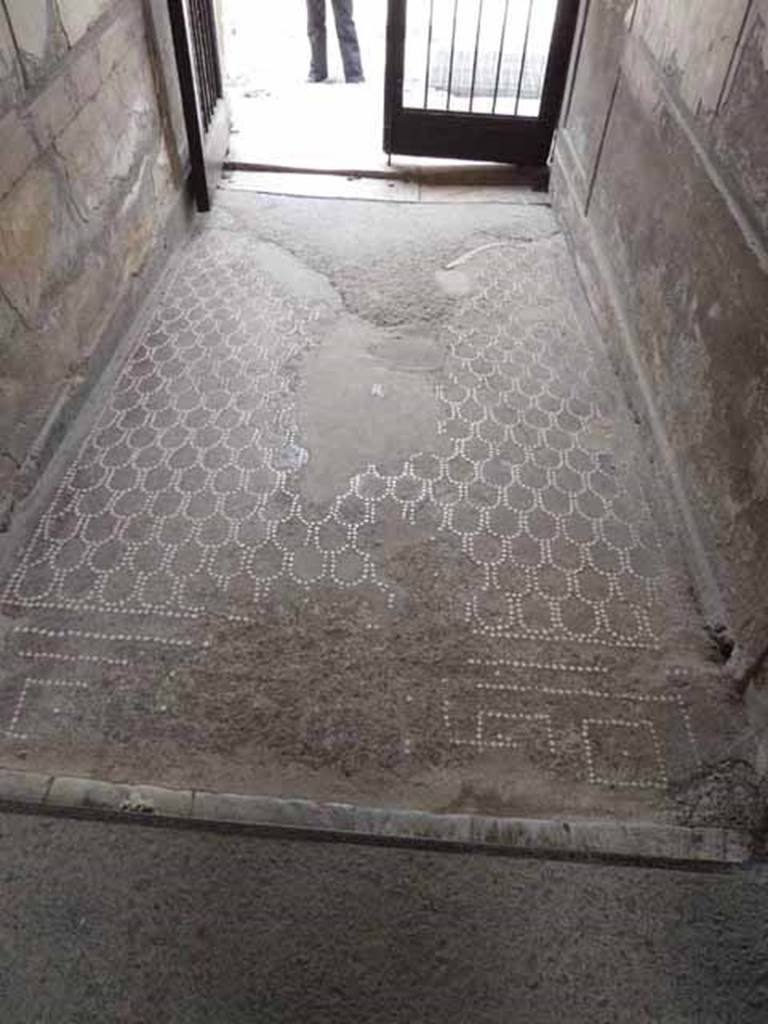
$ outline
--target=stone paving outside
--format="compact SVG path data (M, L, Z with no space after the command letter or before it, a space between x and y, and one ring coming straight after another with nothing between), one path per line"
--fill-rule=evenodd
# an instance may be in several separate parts
M419 214L361 203L305 203L231 194L184 251L113 383L98 398L98 411L16 560L2 591L4 651L0 676L1 762L138 780L438 809L525 813L615 813L662 817L675 813L673 795L705 766L734 755L742 728L699 624L650 466L621 390L579 296L565 241L546 207L454 212L418 207ZM378 257L370 233L380 229L411 245L414 270L383 242ZM386 315L365 316L388 272L395 283Z

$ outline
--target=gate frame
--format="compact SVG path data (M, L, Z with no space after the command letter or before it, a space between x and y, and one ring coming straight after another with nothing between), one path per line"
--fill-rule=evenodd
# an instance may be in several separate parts
M558 0L539 114L536 118L508 115L426 110L403 107L403 91L408 0L388 0L387 45L385 79L384 124L384 148L387 154L452 158L540 166L547 163L565 91L571 52L574 41L580 0Z
M218 39L215 0L168 0L168 8L188 142L190 163L189 174L190 188L199 212L210 212L214 192L218 184L229 143L230 123L229 109L224 95L221 56Z

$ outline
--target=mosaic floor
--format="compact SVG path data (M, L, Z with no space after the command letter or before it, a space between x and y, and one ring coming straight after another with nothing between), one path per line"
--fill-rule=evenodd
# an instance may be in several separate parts
M653 482L618 384L580 306L565 242L555 231L487 243L428 270L444 300L437 323L376 324L349 312L329 283L250 233L212 224L186 251L21 554L3 592L5 650L0 687L2 756L107 774L134 771L143 779L456 809L606 811L640 801L647 812L721 749L711 733L719 684L654 497Z

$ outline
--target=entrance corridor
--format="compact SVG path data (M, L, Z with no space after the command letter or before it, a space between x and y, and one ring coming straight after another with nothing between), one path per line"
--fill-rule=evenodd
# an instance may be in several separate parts
M741 707L728 701L716 657L690 596L668 505L579 289L565 239L549 206L526 203L413 205L290 199L227 191L176 261L80 426L70 455L61 460L1 594L6 630L0 673L0 747L4 764L167 784L421 809L515 815L617 815L684 824L742 824L738 800L717 800L717 783L700 766L747 759Z

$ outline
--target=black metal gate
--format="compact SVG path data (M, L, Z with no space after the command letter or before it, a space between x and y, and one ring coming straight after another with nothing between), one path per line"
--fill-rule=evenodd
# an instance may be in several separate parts
M564 91L578 8L578 0L388 0L387 54L384 147L388 153L494 161L531 165L546 163Z
M214 0L168 0L168 5L189 146L191 186L199 211L210 211L213 191L219 179L229 140L229 116L224 98L214 5Z

